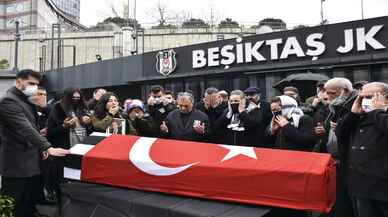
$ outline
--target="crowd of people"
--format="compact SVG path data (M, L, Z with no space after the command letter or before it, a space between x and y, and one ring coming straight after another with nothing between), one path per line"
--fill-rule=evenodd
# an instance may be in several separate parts
M47 94L44 88L38 86L41 75L31 70L23 70L16 76L16 84L0 101L0 173L3 177L2 191L16 198L17 206L21 212L16 216L25 216L36 211L31 205L41 200L55 199L59 193L59 184L62 179L63 156L69 154L67 150L95 131L111 134L121 134L195 141L221 144L326 153L332 154L337 166L337 183L335 208L326 216L351 217L375 217L388 216L388 84L380 82L360 82L353 84L346 78L333 78L327 81L317 82L316 94L303 102L300 98L298 88L291 86L285 87L282 94L266 101L258 87L250 87L244 90L234 90L230 92L212 87L206 89L201 99L197 100L189 90L175 94L158 86L152 87L147 100L135 99L126 99L121 104L119 96L102 88L95 89L92 100L87 101L82 91L77 88L67 88L61 97L47 102ZM38 185L42 187L33 189L40 198L31 198L31 192L25 188ZM295 211L294 216L306 216L305 212ZM48 159L37 164L40 159L37 153L41 153L42 159Z

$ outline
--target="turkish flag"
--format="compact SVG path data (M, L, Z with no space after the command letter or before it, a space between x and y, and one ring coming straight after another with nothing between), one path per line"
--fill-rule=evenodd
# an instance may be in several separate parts
M108 137L89 150L82 158L81 181L104 184L135 189L152 191L211 199L305 210L328 212L331 208L335 200L335 167L330 155L324 154L290 151L245 147L220 145L196 142L116 135Z

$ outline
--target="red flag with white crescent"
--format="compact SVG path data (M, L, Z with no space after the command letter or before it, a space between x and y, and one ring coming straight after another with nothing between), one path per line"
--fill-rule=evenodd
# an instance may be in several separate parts
M81 180L87 182L99 183L122 187L211 199L305 210L328 212L331 208L335 200L335 167L330 155L324 154L290 151L235 146L231 146L185 141L129 136L110 136L95 146L87 148L82 159Z

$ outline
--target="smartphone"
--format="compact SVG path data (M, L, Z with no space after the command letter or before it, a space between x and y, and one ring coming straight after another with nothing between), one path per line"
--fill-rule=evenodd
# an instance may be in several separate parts
M283 115L282 114L282 112L280 111L276 111L278 112L274 112L273 115L274 117L279 116Z

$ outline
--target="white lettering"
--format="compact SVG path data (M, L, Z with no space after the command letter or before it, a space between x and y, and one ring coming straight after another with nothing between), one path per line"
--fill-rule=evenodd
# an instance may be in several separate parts
M382 29L384 25L376 25L378 26L373 26L365 35L365 28L358 28L356 29L357 35L357 50L360 51L365 51L366 49L366 44L369 44L372 48L376 50L385 48L385 46L375 39L374 36Z
M298 57L304 57L305 55L296 37L289 37L286 42L280 57L280 59L287 59L289 55L293 55L294 54Z
M219 63L219 47L215 47L213 48L209 48L208 51L208 66L217 66L221 65Z
M245 60L247 63L252 62L252 57L254 57L258 62L267 60L258 52L258 49L263 45L264 41L259 41L258 40L252 48L252 43L248 42L249 43L245 43Z
M221 60L221 64L224 65L229 65L233 63L234 63L235 59L235 55L232 51L234 47L233 45L225 45L221 50L221 56L226 58L222 58Z
M238 44L236 45L237 57L237 63L242 63L244 62L243 51L243 44Z
M321 40L323 38L323 34L319 33L316 33L309 35L306 40L306 44L310 47L308 50L307 50L306 54L310 56L318 56L324 53L325 49L326 49L325 45L322 41L318 41ZM313 50L314 49L309 49L312 48L316 48Z
M270 53L271 51L271 60L277 60L278 58L278 45L282 43L282 39L271 39L273 40L268 40L266 41L266 45L269 45L271 50Z
M344 54L350 52L353 48L353 30L351 29L347 29L345 30L344 31L345 41L345 45L337 48L337 52Z
M202 50L193 50L192 53L192 60L193 58L192 62L193 68L200 68L205 67L207 62L205 56L205 52Z

